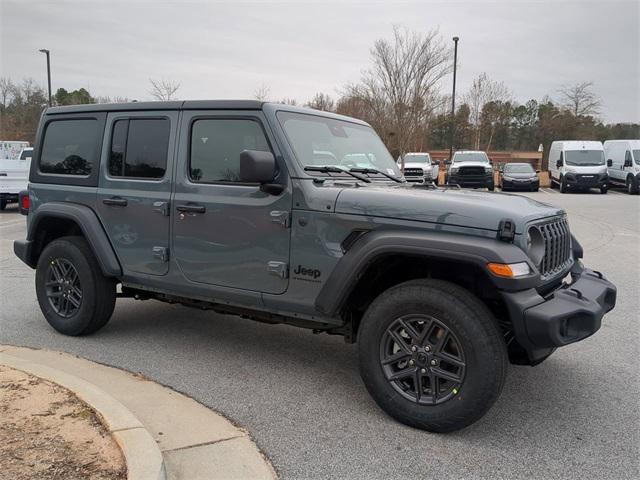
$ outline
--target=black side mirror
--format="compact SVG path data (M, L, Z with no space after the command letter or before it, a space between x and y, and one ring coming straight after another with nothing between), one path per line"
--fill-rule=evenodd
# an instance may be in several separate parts
M624 167L631 167L632 165L632 163L630 159L626 159L624 163Z
M562 161L560 160L559 159L556 163L556 167L559 168L563 167L562 166Z
M607 162L607 167L612 167L612 159L608 159Z
M240 181L246 183L260 183L262 191L270 194L277 195L284 190L284 186L276 183L272 183L276 175L277 166L273 154L270 152L251 150L245 150L240 153Z
M275 159L272 153L268 152L252 150L245 150L240 153L240 181L246 183L259 183L261 184L271 182L275 176L276 164Z

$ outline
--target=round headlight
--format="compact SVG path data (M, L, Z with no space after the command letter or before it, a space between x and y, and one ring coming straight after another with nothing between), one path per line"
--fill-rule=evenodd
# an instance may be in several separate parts
M529 227L527 234L527 252L529 256L536 266L539 266L544 256L545 252L545 246L544 239L540 231L537 227Z

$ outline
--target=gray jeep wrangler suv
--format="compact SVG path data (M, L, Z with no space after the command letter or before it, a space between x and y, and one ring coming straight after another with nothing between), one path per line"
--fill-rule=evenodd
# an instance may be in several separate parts
M408 184L376 133L363 121L327 113L255 101L177 101L49 108L41 119L31 170L29 191L22 194L21 206L28 215L28 237L13 244L16 255L35 270L36 295L47 322L66 336L94 333L109 321L117 297L159 300L274 323L285 323L343 336L347 342L358 342L360 371L366 388L384 411L405 424L440 433L460 429L481 418L498 397L504 383L508 362L533 365L545 359L558 347L584 339L599 329L603 315L615 306L616 290L601 274L583 267L581 247L571 234L564 211L524 197Z

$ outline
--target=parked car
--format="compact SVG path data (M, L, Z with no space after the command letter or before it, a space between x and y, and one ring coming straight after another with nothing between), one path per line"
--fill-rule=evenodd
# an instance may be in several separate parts
M502 191L516 190L539 191L539 178L535 169L528 163L506 163L502 169L500 178Z
M571 233L564 210L517 196L458 190L423 189L407 183L380 139L366 122L330 113L264 102L220 100L87 105L48 108L40 121L28 192L21 195L29 203L27 237L14 243L14 253L35 271L35 291L43 316L56 331L73 336L91 334L108 324L117 298L152 299L272 323L286 323L344 337L348 343L358 342L358 363L365 387L384 411L402 423L438 433L461 429L482 417L497 399L504 384L508 363L536 365L553 353L556 348L585 339L600 328L602 316L616 305L616 288L600 274L583 266L581 246ZM367 166L346 167L355 154ZM317 165L318 156L339 164ZM243 348L252 349L251 338Z
M450 185L454 184L462 187L487 188L492 192L495 186L492 166L489 158L485 152L481 151L456 151L453 156L449 169L447 173L446 183Z
M625 186L629 194L638 194L640 189L640 140L610 140L604 142L605 157L607 160L607 164L610 183Z
M438 184L439 165L437 162L433 162L429 153L423 152L413 152L404 155L404 168L403 172L405 179L409 182L431 183ZM400 168L402 167L402 158L398 157L397 163Z
M0 211L5 209L7 204L18 202L20 190L21 191L27 188L29 170L31 158L29 152L34 150L28 147L28 142L0 142L0 154L7 156L4 158L0 158Z
M549 165L551 182L558 185L561 193L565 193L570 190L588 190L592 188L599 188L602 194L606 194L608 190L609 178L605 161L603 145L598 141L554 141L551 146L549 154Z

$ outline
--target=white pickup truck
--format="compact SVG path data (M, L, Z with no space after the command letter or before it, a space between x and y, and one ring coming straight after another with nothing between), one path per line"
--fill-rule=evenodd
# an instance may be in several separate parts
M33 148L30 148L28 142L18 141L0 141L0 210L4 210L8 203L17 202L19 198L19 192L27 189L29 172Z

